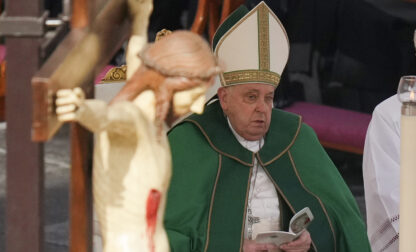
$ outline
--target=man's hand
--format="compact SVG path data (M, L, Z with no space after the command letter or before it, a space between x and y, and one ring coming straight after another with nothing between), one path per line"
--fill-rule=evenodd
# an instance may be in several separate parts
M57 91L57 98L55 103L56 105L56 113L59 121L63 122L74 121L77 119L76 113L80 105L84 102L85 98L84 93L81 88L76 88L74 89L63 89Z
M257 244L255 240L244 240L243 248L243 252L253 252L262 251L266 251L279 248L274 244L272 243L266 243L262 244L258 243Z
M310 234L306 229L299 237L299 238L295 240L285 244L281 245L280 248L281 249L284 251L289 252L305 252L309 250L312 241L310 235Z
M274 250L278 248L279 248L284 251L289 252L307 252L310 248L311 243L312 241L310 235L310 234L306 229L299 237L299 238L291 242L284 244L279 247L272 243L262 244L258 243L257 244L255 240L244 240L243 248L243 252L248 252L265 251Z

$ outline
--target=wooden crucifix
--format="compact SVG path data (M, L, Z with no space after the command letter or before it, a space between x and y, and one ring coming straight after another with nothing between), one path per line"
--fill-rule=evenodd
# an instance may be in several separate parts
M71 32L32 80L34 104L32 135L34 141L46 141L51 138L61 125L55 117L54 97L57 89L69 89L81 86L90 98L93 92L92 84L95 74L110 58L130 33L130 41L127 54L128 78L134 73L140 63L136 56L142 45L147 42L146 36L149 16L152 9L152 4L150 0L127 0L121 1L109 0L104 6L89 29L75 29ZM71 204L70 217L70 251L91 251L91 203L91 178L92 136L79 126L74 123L72 131Z
M32 79L33 97L34 108L33 112L32 141L43 142L52 138L61 125L56 118L54 103L56 91L65 88L81 87L89 97L93 97L93 81L96 74L111 58L115 52L119 49L124 41L130 36L127 63L131 73L140 65L139 59L135 57L140 49L147 41L147 30L149 17L153 7L152 0L137 1L133 0L107 0L89 27L82 28L87 22L84 18L78 19L78 23L73 23L74 28L67 36ZM72 142L71 146L72 156L71 174L70 240L70 251L85 252L92 250L92 212L91 183L92 135L75 122L72 126L71 136ZM78 3L83 2L85 7L85 3L90 3L94 1L74 1Z

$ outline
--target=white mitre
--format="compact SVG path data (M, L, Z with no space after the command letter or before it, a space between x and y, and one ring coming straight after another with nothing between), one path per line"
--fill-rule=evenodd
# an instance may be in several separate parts
M261 2L250 11L244 6L240 7L231 14L220 26L215 33L212 44L213 50L220 63L223 64L224 72L219 75L214 86L211 90L209 97L216 93L217 89L221 86L229 86L239 84L256 83L269 84L276 87L279 83L281 75L286 65L289 54L289 41L285 30L281 22L268 6L263 2Z

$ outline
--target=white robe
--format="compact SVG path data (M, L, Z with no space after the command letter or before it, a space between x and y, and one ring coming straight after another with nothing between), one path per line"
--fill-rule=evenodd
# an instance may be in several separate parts
M375 109L366 136L363 160L363 174L365 194L367 222L367 229L372 251L376 252L381 251L385 252L394 251L398 251L399 245L398 239L399 235L399 216L400 162L400 132L401 104L395 95L380 103Z
M251 178L248 201L251 206L253 216L260 218L260 222L253 224L252 231L252 239L255 239L258 233L269 231L276 231L280 230L280 212L278 195L272 182L262 167L255 158L253 170L253 174ZM240 136L232 127L229 121L228 122L230 127L235 137L243 147L255 153L259 151L264 143L264 138L256 141L249 141ZM244 233L245 239L249 239L248 228L249 227L248 220L248 212L246 216L245 232Z

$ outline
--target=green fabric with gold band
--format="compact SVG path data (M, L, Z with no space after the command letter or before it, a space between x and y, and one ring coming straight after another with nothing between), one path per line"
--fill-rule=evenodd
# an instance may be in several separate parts
M281 210L282 230L288 230L289 219L296 212L307 206L311 209L315 219L308 228L313 242L310 251L336 251L340 252L353 251L370 251L364 224L353 196L335 167L319 143L313 130L302 122L299 116L278 110L273 110L270 128L265 138L265 144L258 153L252 153L240 145L231 132L218 101L206 107L204 114L190 116L171 130L169 136L173 160L173 173L167 201L165 216L165 224L172 251L176 252L193 251L242 251L244 235L244 224L250 180L253 167L254 158L257 158L274 184L279 196Z

